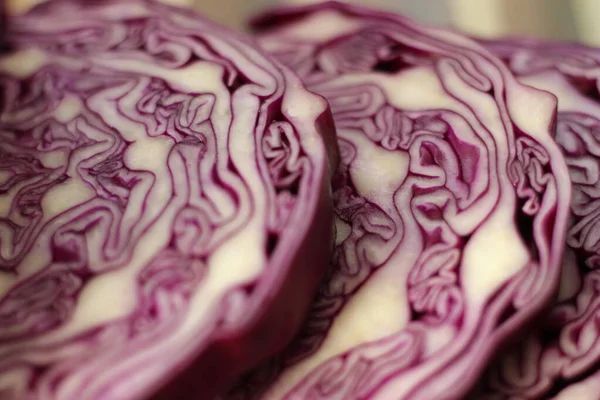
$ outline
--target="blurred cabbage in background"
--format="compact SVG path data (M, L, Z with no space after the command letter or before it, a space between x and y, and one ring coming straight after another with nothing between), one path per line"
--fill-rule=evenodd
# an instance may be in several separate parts
M478 37L487 38L506 36L523 36L584 42L588 44L600 46L600 26L595 19L600 13L600 0L345 0L346 2L359 3L373 7L399 12L423 22L439 26L452 27ZM244 30L246 21L249 17L263 9L281 4L315 3L321 0L160 0L169 3L196 8L215 20L240 30ZM8 0L7 9L12 13L20 13L45 0Z
M346 2L357 3L403 13L420 21L440 26L453 27L473 35L485 38L505 36L532 36L541 38L582 41L594 45L600 45L600 25L594 20L594 16L600 15L600 0L346 0ZM247 17L262 9L280 4L316 3L320 0L189 0L199 9L218 21L242 30Z

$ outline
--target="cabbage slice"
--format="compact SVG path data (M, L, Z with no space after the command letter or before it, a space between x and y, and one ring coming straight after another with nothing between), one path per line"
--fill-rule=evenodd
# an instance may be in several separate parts
M557 291L569 205L570 189L567 168L557 145L552 140L556 102L553 96L518 83L503 64L475 42L455 33L422 26L400 16L337 3L276 10L257 19L254 24L262 46L297 72L310 88L330 101L338 133L341 159L334 185L337 236L333 264L301 335L287 351L244 380L228 395L233 398L292 399L458 399L470 389L501 342L540 313Z
M572 184L572 196L571 215L566 239L567 247L563 260L563 269L559 294L548 314L528 337L523 337L491 365L483 385L477 389L475 398L504 398L511 396L527 399L549 398L555 395L557 399L579 398L599 399L600 379L596 373L600 359L600 332L597 315L600 311L600 180L600 100L598 87L600 75L600 50L579 45L541 42L527 39L484 42L486 46L504 60L522 83L550 92L558 98L556 139L566 159Z
M103 2L49 1L12 20L9 35L12 51L0 57L0 398L5 399L133 399L151 396L211 398L243 371L283 348L297 331L328 263L333 237L333 218L330 183L338 152L331 114L324 99L308 92L293 73L256 49L250 41L191 12L153 2Z

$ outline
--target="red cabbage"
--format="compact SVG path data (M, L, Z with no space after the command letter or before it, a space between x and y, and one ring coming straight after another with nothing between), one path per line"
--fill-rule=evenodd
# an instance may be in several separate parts
M302 333L284 353L241 381L228 397L276 399L456 399L464 395L475 382L498 345L540 313L551 300L557 289L569 206L570 188L567 169L557 145L552 140L556 102L555 97L518 83L502 62L470 39L448 31L424 27L403 17L338 3L277 10L259 17L254 24L262 46L296 71L310 88L329 100L338 132L341 161L334 183L337 236L333 265L320 291Z
M308 92L290 71L258 51L250 41L189 11L150 2L100 2L50 1L11 21L11 52L0 57L0 387L1 399L136 399L154 395L165 398L211 398L243 371L284 347L298 329L326 267L333 242L330 173L337 162L333 123L325 100Z
M483 387L479 388L476 398L506 398L510 396L521 399L549 398L564 390L560 399L580 398L600 399L600 377L594 377L600 363L600 234L600 102L598 86L600 75L600 50L574 44L538 42L534 40L508 40L484 43L493 51L505 60L510 69L518 75L521 82L552 93L558 97L558 106L556 139L566 159L572 183L572 196L571 215L567 236L560 291L556 302L535 331L523 338L491 366Z

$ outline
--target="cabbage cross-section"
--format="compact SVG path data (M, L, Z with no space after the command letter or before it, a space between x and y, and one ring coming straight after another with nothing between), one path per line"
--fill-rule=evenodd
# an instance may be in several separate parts
M256 50L248 40L190 12L152 2L110 2L90 3L58 0L42 4L24 16L12 18L8 37L12 50L0 57L0 392L2 399L143 399L161 389L162 397L196 396L209 399L243 371L281 349L298 329L326 267L332 243L331 171L337 156L331 115L323 98L307 92L292 72Z
M320 291L304 329L291 348L238 385L231 397L275 399L428 399L459 398L468 391L507 334L525 324L545 307L557 289L569 204L570 188L566 166L552 137L557 100L549 94L519 84L500 60L466 37L453 33L421 26L401 17L334 2L316 6L283 8L261 16L254 24L262 46L296 71L313 91L324 96L330 103L338 132L341 160L334 182L337 237L333 264Z

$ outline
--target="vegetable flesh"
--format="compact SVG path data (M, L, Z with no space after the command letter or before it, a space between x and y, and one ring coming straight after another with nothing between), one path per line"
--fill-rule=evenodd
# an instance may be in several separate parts
M600 379L595 375L600 357L600 338L597 315L600 310L600 242L598 218L600 155L600 106L598 94L600 51L580 45L540 42L533 40L509 40L483 43L502 58L523 83L553 93L558 99L556 139L566 159L572 184L571 216L566 240L567 246L564 257L560 291L554 305L536 330L520 341L493 363L487 374L486 384L479 388L475 398L504 398L511 396L528 399L549 398L555 395L557 399L580 398L598 399Z
M306 91L296 76L260 52L244 38L187 11L151 2L83 2L52 1L11 20L10 40L14 50L0 57L0 238L0 391L2 399L101 399L193 396L209 399L238 374L285 346L297 329L327 265L333 238L329 162L337 163L332 117L324 100Z
M566 165L550 135L556 106L554 97L519 84L499 60L473 42L457 34L421 26L399 16L336 3L315 6L277 10L254 21L261 45L297 72L310 88L331 102L342 159L333 185L337 232L333 266L317 298L303 332L286 352L240 383L230 396L234 398L297 399L415 399L460 398L475 381L500 341L514 330L524 325L549 302L558 285L570 192Z

